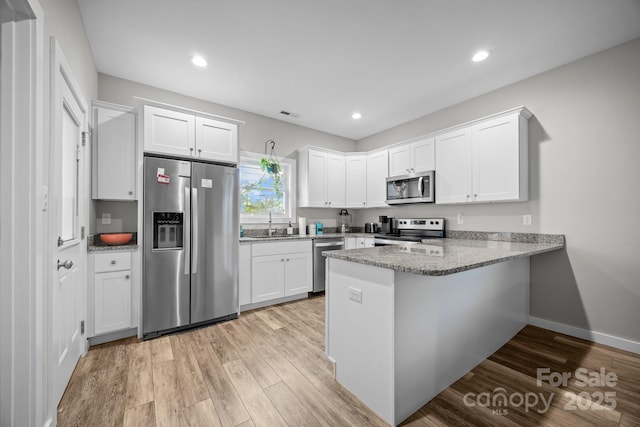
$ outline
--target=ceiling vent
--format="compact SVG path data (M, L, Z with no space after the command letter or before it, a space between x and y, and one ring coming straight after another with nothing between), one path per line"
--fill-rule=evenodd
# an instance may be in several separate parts
M282 111L281 109L280 114L291 118L299 118L300 116L299 114L283 110Z

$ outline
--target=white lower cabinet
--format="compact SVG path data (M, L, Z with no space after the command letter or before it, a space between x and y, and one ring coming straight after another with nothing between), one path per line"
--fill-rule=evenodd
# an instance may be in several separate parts
M131 252L112 252L93 255L93 321L93 336L133 327L132 316L132 289Z
M374 247L375 246L373 237L345 237L345 249L357 249Z
M284 297L296 295L312 291L312 253L311 240L287 242L256 243L252 245L251 268L251 303L258 303Z

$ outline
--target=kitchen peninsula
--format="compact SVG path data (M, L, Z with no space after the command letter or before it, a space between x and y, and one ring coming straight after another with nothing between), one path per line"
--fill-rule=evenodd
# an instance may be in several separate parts
M409 244L327 252L326 331L326 354L335 364L336 379L390 424L397 425L446 388L464 375L503 345L529 322L529 257L541 253L564 248L564 236L509 233L452 232L448 239L430 239L427 244Z

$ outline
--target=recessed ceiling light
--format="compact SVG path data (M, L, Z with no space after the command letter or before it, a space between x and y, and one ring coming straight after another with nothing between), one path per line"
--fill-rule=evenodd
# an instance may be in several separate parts
M482 61L488 58L490 54L490 51L486 50L478 50L473 56L471 61L478 62Z
M357 112L355 112L352 114L352 118L355 119L360 119L362 117L361 113Z
M207 65L207 60L203 57L198 55L194 55L191 59L192 63L197 66L200 67L206 67Z

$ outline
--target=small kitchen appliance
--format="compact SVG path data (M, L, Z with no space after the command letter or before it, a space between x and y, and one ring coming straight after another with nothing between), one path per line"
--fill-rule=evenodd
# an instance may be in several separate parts
M396 232L396 219L392 217L384 216L379 216L379 221L381 225L381 227L380 232L384 234L395 234Z
M378 230L378 225L377 223L369 222L364 224L364 232L367 233L376 233L380 230Z
M346 233L350 232L351 218L352 216L348 212L346 209L341 209L338 214L340 217L340 224L339 231L342 233Z
M444 218L402 218L396 220L397 226L396 230L394 234L379 234L374 237L374 246L396 245L406 243L419 243L426 239L435 238L445 238L445 222Z

